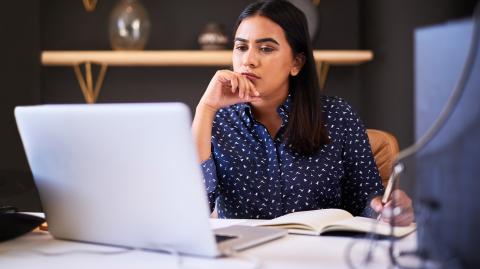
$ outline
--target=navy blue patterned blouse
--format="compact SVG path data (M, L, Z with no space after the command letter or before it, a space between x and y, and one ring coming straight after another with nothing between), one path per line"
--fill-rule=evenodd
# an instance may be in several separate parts
M212 135L212 155L202 165L211 211L217 203L218 216L222 218L250 218L271 219L292 212L328 208L339 208L344 209L355 215L371 216L373 212L369 206L370 199L382 193L383 189L364 126L350 106L343 100L337 97L322 97L325 122L331 142L321 147L317 153L309 156L304 156L293 151L291 145L284 143L284 131L288 122L291 103L291 96L277 110L282 120L282 124L275 138L272 138L265 127L254 119L250 105L245 103L233 105L219 110L213 122Z

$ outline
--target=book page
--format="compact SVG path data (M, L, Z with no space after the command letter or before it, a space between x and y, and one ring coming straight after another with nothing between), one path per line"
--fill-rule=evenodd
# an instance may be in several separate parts
M389 224L381 221L377 222L376 219L361 217L353 217L355 218L346 219L332 223L324 227L322 233L332 231L344 231L363 232L367 233L369 232L373 232L380 235L389 236L391 232ZM402 237L416 230L416 224L412 224L408 226L394 226L394 237Z
M299 230L312 230L320 233L324 227L328 225L342 220L354 218L349 212L339 209L321 209L317 210L303 211L291 213L285 215L274 219L261 222L254 225L259 226L274 226L278 228L294 229Z

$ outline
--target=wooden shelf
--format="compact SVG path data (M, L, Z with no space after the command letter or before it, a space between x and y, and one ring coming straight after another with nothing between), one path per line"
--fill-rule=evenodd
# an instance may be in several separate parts
M226 66L231 65L232 51L194 51L171 50L169 51L43 51L41 55L41 63L46 66L68 66L88 62L105 64L109 66ZM372 60L373 56L372 51L362 50L354 50L350 51L340 50L315 50L314 55L316 62L323 62L332 65L349 65L358 64Z
M83 94L87 103L95 103L101 89L108 66L226 66L231 66L232 60L232 51L228 50L217 51L185 50L153 51L43 51L41 55L41 63L45 66L73 66L78 81ZM373 59L373 52L366 50L315 50L314 55L317 73L319 77L320 86L323 90L326 81L330 65L354 65L366 62ZM94 86L91 64L96 64L102 66ZM85 75L82 74L81 65L84 65Z

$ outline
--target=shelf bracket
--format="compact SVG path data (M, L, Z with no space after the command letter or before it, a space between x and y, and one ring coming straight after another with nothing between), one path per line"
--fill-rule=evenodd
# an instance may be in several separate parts
M325 62L319 61L315 62L317 75L319 79L320 88L323 92L325 86L329 70L330 66L330 64Z
M107 64L103 63L84 62L80 63L74 64L74 71L84 97L87 103L92 104L96 102L100 92L106 74L107 68ZM93 85L92 64L96 65L100 65L100 70L94 87ZM81 67L84 64L85 76L82 74Z

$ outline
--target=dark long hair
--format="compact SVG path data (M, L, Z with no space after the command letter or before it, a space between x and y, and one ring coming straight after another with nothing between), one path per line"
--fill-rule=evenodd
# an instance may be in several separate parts
M313 50L309 34L306 18L302 11L289 2L284 0L270 0L252 3L243 10L238 19L236 24L235 31L243 20L249 17L257 15L263 16L271 20L280 26L284 31L287 40L292 50L294 55L303 54L306 62L297 76L290 76L289 81L289 91L293 98L293 105L289 117L289 121L285 133L285 138L292 146L295 151L299 153L309 155L319 150L320 146L330 143L327 130L324 125L321 94L313 54Z

